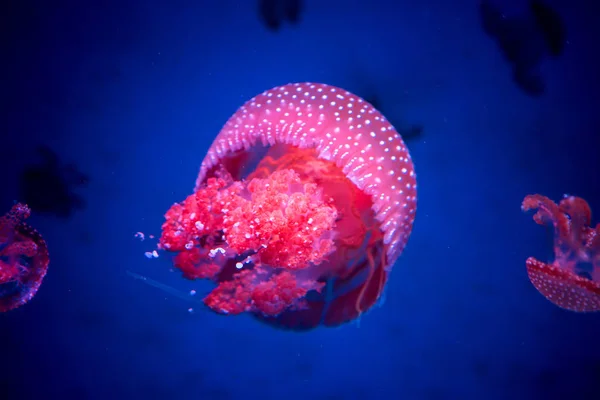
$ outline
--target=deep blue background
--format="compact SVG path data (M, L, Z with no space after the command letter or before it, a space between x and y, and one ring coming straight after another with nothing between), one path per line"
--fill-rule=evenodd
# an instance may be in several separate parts
M600 62L596 61L599 11L582 1L548 0L564 18L569 38L564 56L541 65L549 90L540 98L527 97L512 84L509 69L494 42L482 33L476 0L396 1L308 0L301 24L272 33L257 20L255 0L185 1L106 0L35 2L22 0L2 27L0 153L2 214L18 199L18 172L33 159L35 145L48 144L68 163L74 163L91 176L89 185L80 190L88 206L68 220L34 215L29 222L45 235L51 254L50 270L33 302L0 317L0 399L381 399L600 399L600 315L565 312L545 300L528 282L524 262L530 254L545 260L552 258L551 235L519 210L524 195L539 192L557 200L565 193L583 196L599 214ZM245 100L275 85L306 80L334 84L365 95L378 94L387 117L401 123L423 123L424 135L408 142L418 172L419 206L413 234L391 277L384 305L365 315L359 323L302 333L280 332L245 316L226 318L199 309L191 315L186 310L196 305L130 278L129 269L186 292L192 288L206 294L210 284L186 282L170 270L168 259L148 260L142 254L153 245L133 238L135 231L159 234L164 210L191 192L201 159L224 122ZM520 1L498 2L509 11L520 12Z

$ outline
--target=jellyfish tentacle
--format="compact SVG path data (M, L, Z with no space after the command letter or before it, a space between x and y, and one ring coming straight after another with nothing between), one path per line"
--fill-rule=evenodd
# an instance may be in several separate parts
M170 286L147 277L128 270L126 270L127 275L131 276L133 279L142 281L142 282L151 286L159 289L173 296L181 299L187 301L191 301L200 304L204 304L192 296L188 294L186 294L179 290Z

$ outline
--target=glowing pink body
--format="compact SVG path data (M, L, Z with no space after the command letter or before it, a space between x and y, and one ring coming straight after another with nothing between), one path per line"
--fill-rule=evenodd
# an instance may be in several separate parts
M161 248L177 253L174 262L187 278L213 279L219 285L203 300L212 310L228 314L249 312L280 326L303 329L312 328L320 324L332 326L354 319L373 305L381 294L390 270L404 248L411 231L416 209L416 177L408 150L398 133L380 113L364 100L342 89L322 84L300 83L274 88L251 99L230 118L214 141L201 165L194 193L167 212L160 243Z

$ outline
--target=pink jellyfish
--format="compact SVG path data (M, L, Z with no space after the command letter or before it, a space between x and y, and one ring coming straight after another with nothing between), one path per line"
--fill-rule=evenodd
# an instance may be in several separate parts
M323 84L297 83L273 88L251 99L232 116L215 139L201 165L194 192L181 202L173 205L166 214L159 247L175 254L174 265L189 279L211 279L218 286L204 298L204 304L217 313L230 314L250 313L274 325L294 329L309 329L320 325L335 326L357 318L375 304L381 295L393 266L404 249L411 232L416 209L416 178L410 154L399 134L380 112L361 98L343 89Z

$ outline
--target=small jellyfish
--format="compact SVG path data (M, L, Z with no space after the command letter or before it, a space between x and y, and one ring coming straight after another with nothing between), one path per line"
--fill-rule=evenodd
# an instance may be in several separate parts
M14 205L8 213L0 218L0 312L5 312L17 308L31 300L38 290L47 271L49 260L48 250L45 241L37 231L23 221L29 217L31 211L28 206L20 203Z
M552 225L555 231L554 240L554 260L548 263L529 257L526 262L528 275L532 283L541 294L554 304L564 309L577 312L589 312L600 311L600 222L594 228L591 224L591 210L588 204L584 199L573 196L566 196L557 204L548 198L538 194L533 194L525 197L522 204L522 211L536 211L533 217L535 222L541 225Z

